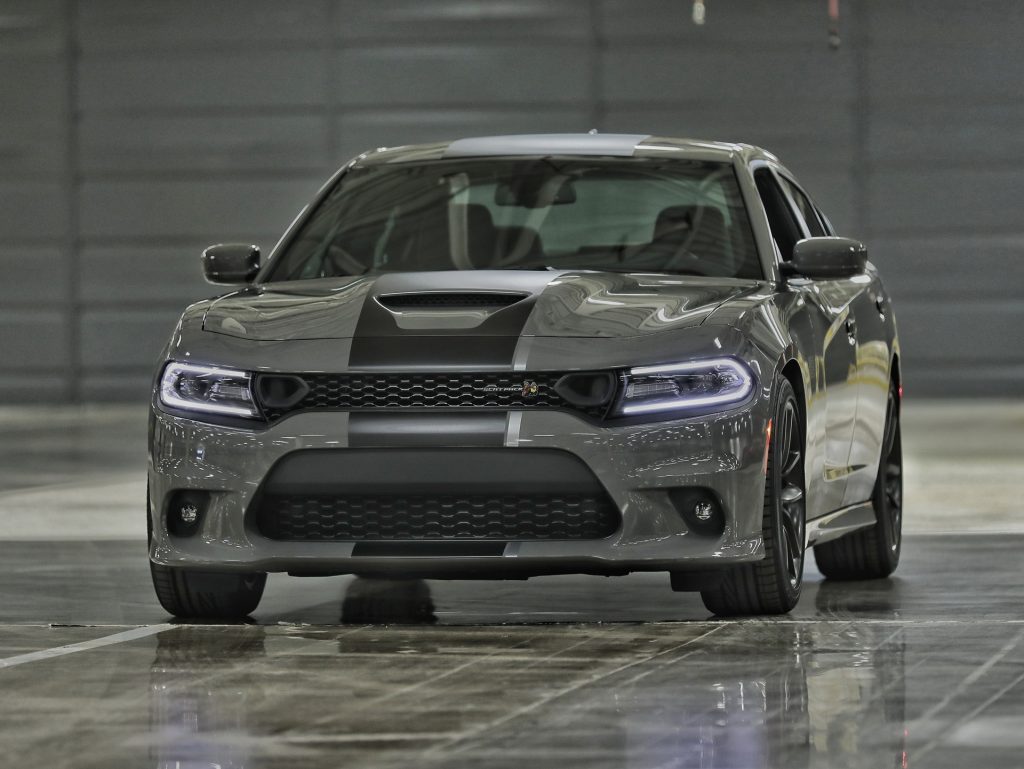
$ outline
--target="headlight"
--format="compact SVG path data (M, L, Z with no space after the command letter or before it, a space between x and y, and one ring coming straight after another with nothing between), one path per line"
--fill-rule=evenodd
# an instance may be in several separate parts
M241 417L258 417L260 414L253 400L251 386L251 376L248 372L179 362L170 362L163 371L159 387L159 399L162 404L175 409Z
M626 372L621 395L617 408L618 415L625 416L662 412L702 411L737 404L746 400L754 390L754 376L746 366L730 357L691 362L632 368Z

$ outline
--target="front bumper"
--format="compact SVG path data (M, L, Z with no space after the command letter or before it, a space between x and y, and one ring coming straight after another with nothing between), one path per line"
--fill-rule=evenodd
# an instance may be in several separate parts
M632 571L703 571L764 557L761 529L764 488L765 431L768 411L763 393L742 408L726 413L682 420L609 427L596 426L566 411L512 411L500 416L505 428L499 439L507 449L557 449L579 458L600 482L622 516L616 533L602 539L509 541L494 555L363 555L354 541L282 541L262 536L247 514L270 469L284 457L300 450L342 452L353 447L354 423L368 421L363 413L355 420L346 412L301 412L260 431L230 429L152 410L149 479L152 537L150 557L156 564L205 570L321 574L396 574L441 577L509 577L561 573L623 574ZM700 535L689 530L669 496L672 490L697 487L710 490L721 500L726 522L721 536ZM185 489L208 491L210 500L197 531L189 537L170 534L165 512L170 494ZM425 441L422 432L404 437L390 430L388 441L420 451L468 445L459 430L439 431Z

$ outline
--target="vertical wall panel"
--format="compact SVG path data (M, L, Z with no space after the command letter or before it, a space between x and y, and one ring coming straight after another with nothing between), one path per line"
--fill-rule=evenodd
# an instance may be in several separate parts
M364 0L340 0L335 17L337 37L345 44L371 44L384 40L421 44L426 41L469 41L476 42L517 40L562 39L588 42L591 38L591 3L586 0L518 0L511 2L452 0L390 0L370 10Z
M584 45L524 41L517 45L495 42L449 45L390 45L344 48L337 52L335 78L338 102L343 106L357 106L378 104L443 106L476 105L492 106L513 104L534 105L567 105L585 103L588 97L589 73L570 62L586 61L587 49Z
M985 0L965 6L952 0L871 4L867 22L867 156L866 203L872 236L898 306L911 389L919 392L1024 395L1024 350L1018 330L1024 325L1024 271L1024 219L1017 213L1024 195L1024 142L1021 131L1024 57L1019 35L1024 27L1024 3Z
M81 399L144 399L155 360L184 305L219 292L200 279L199 254L209 243L239 240L256 243L266 251L318 187L333 163L329 84L333 39L330 0L238 0L163 2L158 0L77 2L76 22L81 53L78 67L80 255L79 301L81 306L78 353L81 366Z
M299 0L0 0L0 267L6 283L0 298L0 399L140 398L148 385L151 363L183 304L215 292L198 278L198 250L213 240L246 239L268 248L324 178L349 156L372 147L494 133L605 130L749 141L776 150L843 230L866 240L901 307L907 376L918 393L1020 394L1024 353L1011 332L1023 322L1024 220L1016 214L1024 191L1024 88L1023 3L1007 0L843 3L843 48L828 50L824 2L808 0L709 1L705 26L691 23L691 3L681 0Z
M211 51L239 52L245 50L255 53L272 51L283 46L323 45L329 38L330 0L215 0L173 0L85 0L79 3L78 26L81 45L87 54L136 52L143 54L156 50L205 49Z
M68 364L71 359L73 325L70 240L71 220L67 141L71 119L67 72L68 29L65 3L60 0L3 0L0 4L0 286L0 402L32 399L59 400L69 394Z

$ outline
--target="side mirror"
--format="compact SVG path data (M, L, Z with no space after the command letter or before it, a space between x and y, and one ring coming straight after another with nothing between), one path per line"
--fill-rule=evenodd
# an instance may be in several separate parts
M824 279L848 277L863 273L867 260L867 250L865 244L852 239L837 237L813 237L799 241L794 247L792 259L783 265L784 272L811 278L820 278Z
M260 250L258 246L245 244L216 244L204 250L201 259L205 278L208 282L216 284L239 284L250 283L255 277L260 267Z

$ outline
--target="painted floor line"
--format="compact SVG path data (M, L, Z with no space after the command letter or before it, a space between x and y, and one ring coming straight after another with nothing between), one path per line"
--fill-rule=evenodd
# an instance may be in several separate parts
M1012 651L1019 645L1024 636L1024 629L1006 643L983 663L977 667L956 686L945 695L941 700L926 711L916 720L927 727L928 725L937 726L935 716L957 697L961 695L999 663ZM948 727L943 725L941 730L945 731Z
M8 658L0 659L0 670L32 662L41 661L76 653L135 640L154 635L174 627L171 623L145 626L87 641L14 656Z

